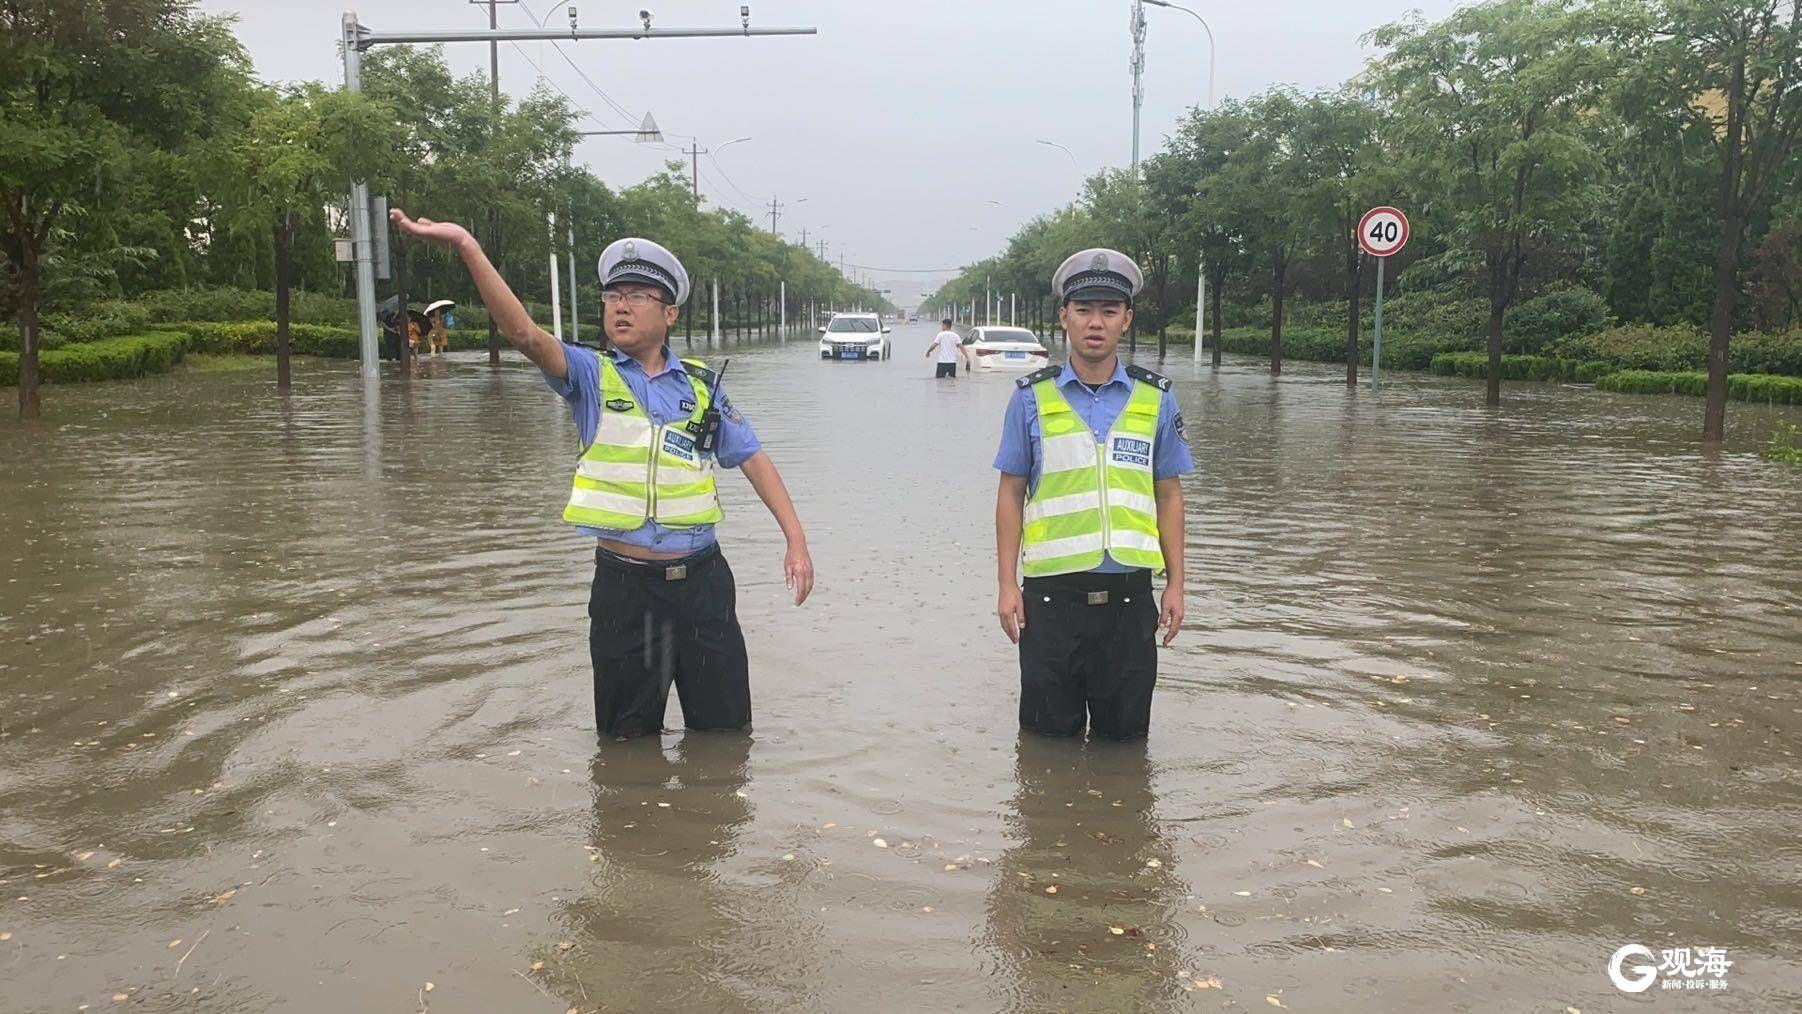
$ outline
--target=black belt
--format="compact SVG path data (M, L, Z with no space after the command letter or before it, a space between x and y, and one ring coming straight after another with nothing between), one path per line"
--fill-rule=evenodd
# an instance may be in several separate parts
M667 581L684 581L700 566L718 555L720 547L716 544L688 556L674 560L642 560L615 553L597 545L595 557L596 566L604 566L620 572Z
M1122 573L1082 572L1044 577L1027 577L1023 583L1023 595L1039 596L1045 602L1060 602L1093 606L1130 604L1136 595L1147 601L1152 592L1151 571L1143 569Z

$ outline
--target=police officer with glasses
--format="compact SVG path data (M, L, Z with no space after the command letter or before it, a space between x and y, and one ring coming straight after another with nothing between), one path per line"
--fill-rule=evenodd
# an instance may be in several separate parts
M735 581L714 534L722 513L714 477L717 468L739 468L774 517L788 542L782 572L798 606L809 596L815 576L806 538L780 474L713 371L700 361L676 358L667 342L691 287L686 271L672 252L647 239L629 238L608 245L599 261L608 348L603 352L560 342L536 325L469 232L455 223L410 219L395 208L391 220L409 234L447 246L461 256L501 333L542 371L547 385L570 404L581 446L563 519L597 543L589 609L596 721L603 736L626 738L660 733L670 685L676 688L687 729L749 730L752 718L746 645L735 610Z

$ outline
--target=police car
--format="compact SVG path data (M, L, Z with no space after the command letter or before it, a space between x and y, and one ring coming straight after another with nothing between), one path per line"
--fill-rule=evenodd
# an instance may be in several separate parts
M976 370L989 371L1013 370L1028 371L1039 369L1049 363L1049 352L1032 331L1024 328L1000 326L980 326L969 329L962 343Z
M883 326L879 315L872 313L838 313L822 328L819 349L822 360L886 360L890 358L889 327Z

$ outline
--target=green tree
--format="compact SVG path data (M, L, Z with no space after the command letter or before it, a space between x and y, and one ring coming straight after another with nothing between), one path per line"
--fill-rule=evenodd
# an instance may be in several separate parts
M1360 301L1363 255L1355 230L1362 214L1385 198L1389 184L1384 169L1388 162L1378 142L1379 113L1372 105L1346 92L1311 95L1299 102L1293 122L1293 157L1307 168L1300 181L1302 210L1307 233L1315 238L1320 252L1343 263L1345 297L1348 305L1346 384L1357 384L1359 360Z
M208 131L211 98L240 85L246 70L242 53L223 20L195 15L190 0L9 0L0 11L0 109L0 242L16 304L21 335L19 405L22 418L37 417L41 410L38 369L39 317L46 261L67 236L59 227L68 219L100 220L120 205L146 152L175 149Z
M1655 122L1668 115L1677 119L1679 135L1708 147L1715 157L1715 208L1717 219L1703 431L1703 442L1717 444L1724 436L1729 346L1742 284L1740 273L1749 224L1775 182L1786 178L1802 121L1802 3L1797 0L1661 0L1644 9L1633 33L1638 58L1622 92L1637 119Z
M349 186L349 180L370 175L373 152L383 135L385 110L362 96L309 84L269 95L265 104L252 112L240 135L227 144L225 162L241 190L229 213L249 228L269 229L273 248L278 392L287 393L290 387L290 298L294 282L292 260L295 232L304 224L319 221L328 202Z
M1455 265L1475 267L1485 281L1489 300L1487 404L1499 405L1503 327L1508 308L1518 294L1530 238L1554 236L1582 219L1592 200L1597 158L1584 128L1584 116L1597 107L1611 51L1599 39L1596 20L1571 0L1496 0L1460 10L1444 21L1429 25L1418 17L1379 28L1368 37L1387 52L1376 59L1371 78L1387 97L1400 147L1411 155L1406 167L1413 179L1416 199L1437 212L1449 228L1447 256Z
M1246 102L1245 112L1252 129L1219 171L1219 187L1214 196L1220 207L1234 208L1241 240L1249 253L1269 260L1272 301L1270 371L1280 375L1282 363L1282 330L1292 262L1297 249L1305 245L1307 218L1303 196L1308 188L1314 169L1297 157L1294 148L1296 119L1301 98L1289 89L1273 89Z
M1248 267L1241 222L1224 169L1250 144L1254 124L1244 107L1230 99L1214 111L1193 110L1181 124L1165 151L1148 161L1147 184L1164 191L1181 206L1171 238L1180 246L1197 252L1207 279L1212 335L1212 366L1221 365L1222 304L1227 278L1242 274Z

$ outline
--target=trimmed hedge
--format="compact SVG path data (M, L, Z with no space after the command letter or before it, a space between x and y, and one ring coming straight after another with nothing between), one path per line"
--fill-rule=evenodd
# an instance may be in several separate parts
M1704 394L1707 374L1699 372L1655 371L1647 370L1625 370L1608 375L1597 382L1598 389L1620 393L1651 394L1681 394L1699 396Z
M1700 328L1686 324L1663 326L1632 324L1607 328L1595 334L1568 337L1552 345L1552 354L1571 359L1596 359L1610 362L1619 370L1637 370L1663 372L1692 372L1706 370L1708 335ZM1743 333L1734 335L1729 348L1729 373L1802 376L1802 329L1782 333Z
M1428 368L1434 356L1443 352L1469 350L1474 346L1472 340L1415 333L1390 334L1386 328L1384 338L1384 367L1388 369L1423 370ZM1334 363L1345 362L1346 338L1344 331L1328 328L1285 328L1283 334L1283 354L1285 359ZM1268 328L1230 328L1222 330L1222 347L1225 351L1256 356L1269 356L1270 336ZM1360 361L1368 366L1372 358L1371 334L1360 336Z
M188 338L184 333L155 332L147 334L112 338L73 345L64 348L39 350L39 376L45 383L68 383L123 379L168 371L180 362L187 348ZM0 352L0 386L13 386L19 383L20 358L17 352Z
M1503 355L1500 362L1502 379L1513 381L1542 381L1563 379L1565 374L1564 365L1567 361L1549 357L1533 355ZM1429 371L1435 374L1473 379L1487 379L1489 358L1487 352L1436 353L1429 362Z
M248 354L271 355L275 353L276 329L274 323L267 321L247 321L231 323L186 322L170 326L189 336L191 351L211 354ZM358 333L355 329L306 324L290 324L290 349L292 354L337 358L356 358L358 354Z
M1700 396L1705 394L1707 375L1702 372L1682 372L1630 370L1617 372L1601 378L1597 383L1598 389L1622 393L1669 393ZM1783 404L1802 404L1802 377L1761 374L1731 374L1727 377L1729 398L1734 400Z
M1545 356L1521 355L1502 355L1501 360L1502 379L1516 381L1551 381L1594 383L1600 378L1616 371L1612 364L1600 360L1578 361ZM1435 374L1475 379L1487 379L1488 353L1481 351L1436 354L1431 361L1428 369Z
M485 327L480 329L470 328L447 329L446 333L448 348L452 351L483 350L487 348L488 333ZM503 336L500 340L503 349L510 347Z

